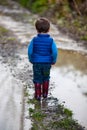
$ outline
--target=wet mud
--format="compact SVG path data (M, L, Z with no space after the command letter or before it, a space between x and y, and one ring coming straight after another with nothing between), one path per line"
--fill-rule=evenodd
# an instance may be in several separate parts
M69 39L65 36L61 39L61 34L57 31L53 25L52 26L51 31L52 29L52 34L56 40L58 46L64 50L60 50L60 54L62 58L59 58L59 63L57 63L54 68L53 66L52 73L53 77L50 83L49 95L47 100L43 100L39 103L37 102L33 99L34 93L34 87L32 81L32 64L29 63L27 55L27 47L28 43L30 40L36 33L33 26L34 21L37 17L36 15L32 16L32 14L18 5L17 6L15 2L10 2L11 6L0 6L0 22L1 20L0 26L1 26L7 29L7 32L4 33L6 34L0 35L0 68L0 74L2 75L0 78L0 107L1 105L0 112L0 129L7 130L27 130L31 129L38 130L36 129L43 130L50 130L48 129L55 130L83 130L84 128L72 121L72 119L71 114L67 116L65 113L65 110L63 106L63 100L65 103L65 99L62 100L62 105L59 100L59 96L54 92L57 90L56 87L60 85L57 84L57 75L63 74L63 78L62 81L64 81L64 74L66 78L67 76L65 73L69 72L73 69L68 67L74 60L69 60L64 63L63 55L65 55L70 58L69 56L71 53L72 59L73 59L72 52L71 52L67 54L67 50L72 49L72 50L77 48L77 51L83 55L82 60L84 56L84 53L86 57L86 52L85 48L80 45L78 48L77 43L76 45L75 41ZM76 70L82 68L83 69L84 67L84 73L86 69L82 63L80 68L75 64ZM64 121L72 124L71 127L67 126L67 123L63 124ZM61 68L64 66L66 68L67 65L69 70ZM61 94L62 96L62 92L61 90L60 96L62 99ZM59 121L63 121L59 124L58 126ZM68 111L67 113L72 113L67 110ZM61 79L61 77L59 82L60 84ZM62 127L64 124L65 128ZM86 61L86 58L83 59ZM61 72L64 70L64 73ZM73 85L76 87L78 86ZM75 51L77 54L76 50ZM65 120L68 119L67 121Z

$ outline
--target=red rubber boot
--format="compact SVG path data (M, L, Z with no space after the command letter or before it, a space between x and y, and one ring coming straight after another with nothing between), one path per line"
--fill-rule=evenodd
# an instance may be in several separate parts
M41 99L41 84L39 83L35 83L35 99L36 99L40 101Z
M45 81L43 84L43 98L47 98L48 94L49 82L50 81Z

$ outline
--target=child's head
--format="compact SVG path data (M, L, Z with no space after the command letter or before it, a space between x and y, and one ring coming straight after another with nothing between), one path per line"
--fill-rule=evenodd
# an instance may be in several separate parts
M38 19L35 23L35 26L38 33L45 33L49 32L50 26L50 21L49 23L48 19L44 18L42 18Z

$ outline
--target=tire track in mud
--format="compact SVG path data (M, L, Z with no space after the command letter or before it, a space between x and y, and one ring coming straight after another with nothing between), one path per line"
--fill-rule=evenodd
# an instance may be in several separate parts
M26 69L27 59L26 55L23 55L23 58L19 51L20 50L21 54L23 50L20 49L19 44L18 47L15 47L17 44L15 46L14 43L7 43L5 44L1 44L0 47L1 62L0 63L0 73L2 76L0 78L0 112L1 113L3 114L0 114L0 129L7 130L23 130L25 126L24 121L25 116L26 116L24 112L25 112L25 106L24 89L24 82L26 82L26 78L28 79L30 77L27 77L26 76L25 69L29 70L28 69L27 67ZM30 122L28 118L28 125L29 123L30 125L29 121ZM29 129L31 125L27 127ZM3 55L4 52L4 57ZM18 49L18 53L17 51ZM6 114L7 113L9 114Z
M1 78L0 79L1 83L0 81L0 129L3 130L16 130L14 129L19 130L20 128L20 124L21 108L21 103L20 105L21 101L22 85L23 84L19 83L19 81L14 78L10 72L8 65L7 64L7 67L5 63L5 68L1 66L4 66L4 64L0 64L0 72L1 76L3 73L3 77Z

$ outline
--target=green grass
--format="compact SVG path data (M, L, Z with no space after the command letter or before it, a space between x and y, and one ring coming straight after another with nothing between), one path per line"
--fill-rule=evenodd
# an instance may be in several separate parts
M52 129L56 129L57 130L59 128L63 128L65 130L76 130L75 126L77 125L76 121L75 121L70 118L65 118L59 121L56 121L52 122L51 127L52 125Z
M36 112L32 114L32 118L37 121L42 121L43 119L46 115L44 114L40 111Z
M32 126L31 130L51 130L49 129L58 130L58 129L65 130L78 130L80 127L76 120L75 120L72 118L73 112L70 110L66 108L65 108L63 104L59 104L58 102L58 105L55 111L51 114L49 110L51 110L50 107L48 111L47 108L43 109L42 110L41 103L34 99L29 99L29 96L28 99L27 103L30 105L30 104L34 105L34 108L32 108L32 107L28 109L30 118L31 118L33 123L32 122ZM48 114L46 112L47 110ZM49 117L50 116L52 117Z
M5 28L1 26L0 27L0 36L8 32L9 31Z
M20 0L21 5L28 8L32 10L32 12L37 13L37 12L40 13L47 9L47 2L49 1L45 0L38 0L40 1L37 0L33 2L28 0Z
M66 108L64 108L64 114L68 117L72 117L73 114L72 111Z
M80 39L83 40L87 41L87 35L83 36L82 35Z
M8 4L7 0L0 0L0 5L8 5Z

